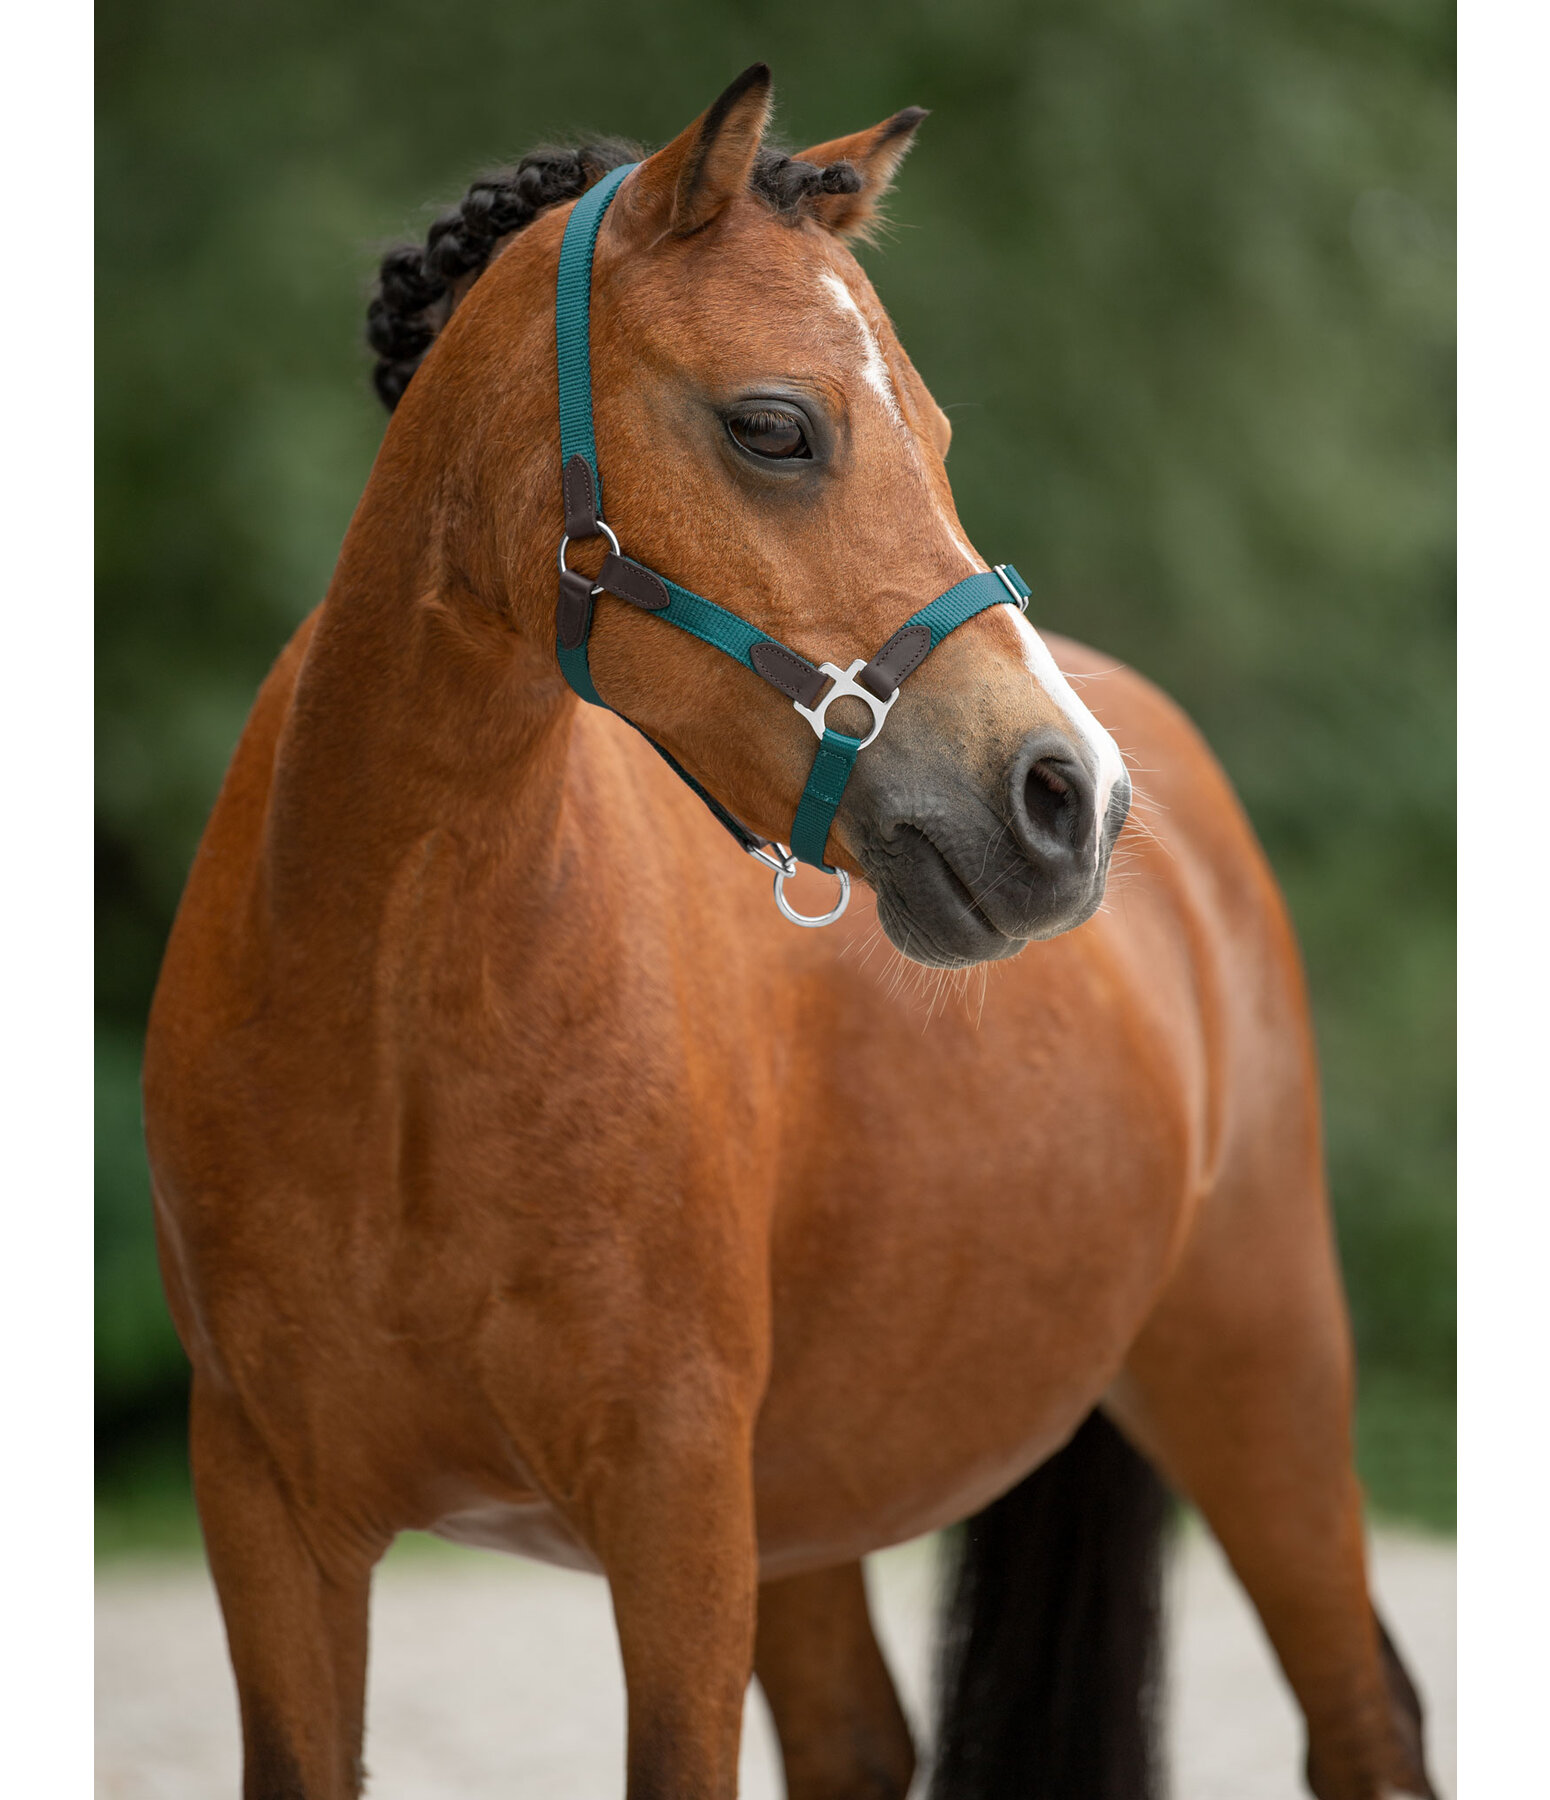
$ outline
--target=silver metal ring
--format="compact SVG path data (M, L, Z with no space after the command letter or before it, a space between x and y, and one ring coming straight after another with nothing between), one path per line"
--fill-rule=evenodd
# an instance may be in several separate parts
M607 523L600 516L596 522L600 532L608 539L614 554L622 555L619 540ZM571 540L568 534L562 534L558 554L558 565L561 572L566 572L566 551Z
M838 902L832 910L822 916L807 916L796 912L785 898L783 889L789 873L783 869L777 871L774 878L774 895L777 906L782 915L795 925L806 928L817 928L833 924L844 914L848 906L851 885L848 874L841 870L835 870L840 886Z

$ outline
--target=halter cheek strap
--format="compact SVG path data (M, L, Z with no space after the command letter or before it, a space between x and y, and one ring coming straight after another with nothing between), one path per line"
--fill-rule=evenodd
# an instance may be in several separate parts
M556 323L565 531L560 544L556 641L559 666L581 699L606 707L590 675L588 644L596 596L606 592L716 647L786 694L820 739L793 825L790 852L747 829L660 745L652 746L705 803L745 850L776 870L776 902L797 923L826 924L841 915L848 897L848 878L824 862L829 830L858 756L880 733L902 683L949 633L992 605L1009 602L1025 610L1030 590L1010 564L966 577L909 618L869 662L858 659L842 670L830 661L816 666L745 619L623 555L617 537L604 520L593 419L589 335L591 277L595 244L604 213L633 164L610 171L576 202L563 237L557 283ZM843 886L839 905L822 919L808 919L790 910L781 891L798 859L838 875ZM860 739L827 726L827 709L837 698L857 698L872 712L871 730ZM569 542L602 535L611 546L596 580L565 567Z

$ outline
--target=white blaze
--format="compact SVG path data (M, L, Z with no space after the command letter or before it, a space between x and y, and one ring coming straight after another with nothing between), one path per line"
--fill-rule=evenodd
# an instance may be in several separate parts
M825 270L820 277L823 285L860 332L863 346L863 378L881 401L891 420L902 428L905 424L888 368L875 334L843 279L832 270Z
M1066 718L1078 738L1088 747L1096 769L1098 840L1101 846L1101 826L1115 787L1125 776L1123 761L1114 740L1075 693L1041 638L1014 604L1005 609L1017 637L1022 658L1033 679ZM863 354L862 376L879 400L892 421L910 436L879 341L845 281L833 270L824 270L820 278L823 286L860 334ZM950 540L973 571L985 567L963 538L939 503L935 507Z
M1091 753L1096 767L1096 805L1100 831L1114 789L1124 776L1124 764L1116 743L1073 690L1040 636L1017 607L1009 605L1005 610L1018 637L1022 658L1035 681L1064 714L1075 732Z
M919 448L903 417L889 370L876 336L847 285L837 273L828 269L820 276L824 286L861 334L863 353L862 375L867 384L881 401L891 421L905 431L918 458ZM938 500L932 502L949 539L972 571L980 571L983 566Z

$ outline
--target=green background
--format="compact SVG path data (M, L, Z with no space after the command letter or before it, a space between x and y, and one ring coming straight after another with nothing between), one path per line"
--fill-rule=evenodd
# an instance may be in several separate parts
M382 430L361 329L376 252L460 196L472 175L553 137L597 131L662 142L755 58L775 68L779 133L794 146L862 127L914 102L933 109L890 206L894 227L864 258L913 358L956 424L950 470L970 538L1012 555L1033 584L1035 622L1088 640L1148 673L1192 711L1235 779L1289 894L1310 965L1324 1068L1334 1197L1362 1355L1361 1459L1379 1509L1446 1526L1453 1513L1452 9L1434 0L909 0L878 8L620 0L538 8L522 0L107 1L99 13L99 1462L104 1546L188 1533L181 1441L186 1375L157 1282L136 1093L140 1033L165 934L193 848L258 681L294 625L320 598Z

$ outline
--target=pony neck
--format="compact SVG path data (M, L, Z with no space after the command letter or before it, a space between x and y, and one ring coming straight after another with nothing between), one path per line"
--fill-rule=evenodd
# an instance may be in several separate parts
M500 516L471 496L458 502L444 468L426 466L420 448L432 436L404 420L391 429L349 532L300 669L276 765L270 839L272 897L312 907L342 893L380 891L385 875L434 836L492 871L522 869L539 884L554 867L575 701L559 672L550 643L537 641L545 555L539 541L546 523L536 482L512 482ZM469 522L497 517L522 551L507 557L490 528L468 542ZM527 601L521 606L507 584L518 584Z

